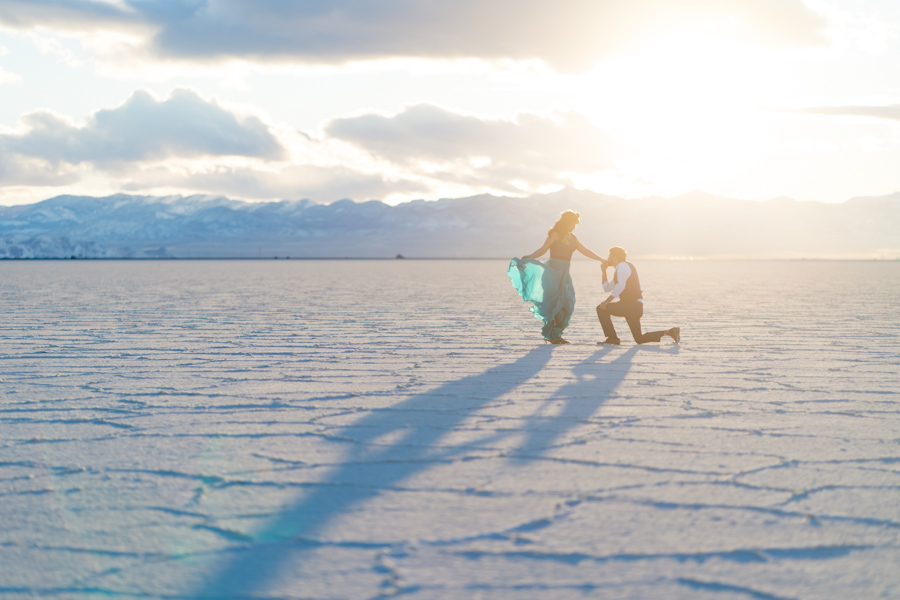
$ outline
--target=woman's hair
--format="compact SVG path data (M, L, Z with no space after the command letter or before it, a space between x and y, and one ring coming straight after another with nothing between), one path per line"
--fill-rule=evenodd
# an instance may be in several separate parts
M580 222L580 213L570 210L567 211L563 212L553 227L548 231L548 235L555 233L560 237L572 231L576 225Z

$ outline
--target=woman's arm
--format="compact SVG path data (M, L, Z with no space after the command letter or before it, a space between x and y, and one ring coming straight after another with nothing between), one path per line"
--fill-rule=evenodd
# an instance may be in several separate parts
M602 257L598 255L586 247L576 238L577 244L576 249L584 255L592 259L600 261L605 268L607 260Z
M522 257L524 259L532 259L540 257L548 251L552 245L556 240L555 234L550 234L541 248L530 254Z

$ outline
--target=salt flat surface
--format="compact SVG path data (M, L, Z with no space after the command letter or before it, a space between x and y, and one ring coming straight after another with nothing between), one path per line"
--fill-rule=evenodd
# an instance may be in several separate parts
M0 262L0 595L4 598L253 598L570 599L691 599L900 598L900 262L638 262L646 300L645 329L682 326L683 343L635 347L621 319L622 347L604 348L593 308L602 298L597 263L577 262L572 267L578 300L566 347L541 344L539 326L506 278L504 261L389 261Z

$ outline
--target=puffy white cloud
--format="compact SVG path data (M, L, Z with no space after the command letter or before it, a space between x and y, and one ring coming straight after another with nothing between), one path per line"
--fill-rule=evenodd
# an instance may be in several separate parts
M316 165L290 165L277 169L262 169L251 167L220 166L212 169L187 172L162 167L129 173L127 181L121 186L124 191L144 191L173 190L225 195L249 199L310 199L317 202L329 202L346 198L358 200L383 199L395 194L409 195L431 191L426 184L407 179L391 180L379 174L360 171L343 165L320 166Z
M253 60L279 58L317 64L388 58L424 58L540 59L563 71L587 68L599 58L616 53L642 40L701 24L766 45L806 46L824 43L825 19L800 0L569 0L561 3L548 0L456 0L444 2L425 0L315 0L288 2L280 0L124 0L117 3L85 0L7 0L0 4L0 23L15 28L47 27L79 32L121 29L144 36L148 48L158 56L199 59L238 57Z
M95 112L82 124L48 111L38 111L23 116L18 131L0 131L0 189L76 186L88 181L106 186L116 185L147 172L168 173L177 167L188 189L193 189L185 173L209 168L209 164L235 161L268 163L286 159L289 154L274 132L256 116L240 116L188 90L177 90L161 101L143 91L135 92L122 106Z
M620 151L619 145L609 133L590 122L584 115L573 111L559 112L546 116L522 113L512 120L483 118L455 113L432 105L423 104L409 107L395 116L369 114L332 120L324 129L326 135L352 144L383 160L432 178L507 191L538 188L567 182L571 173L594 173L614 167L613 160Z
M19 155L9 152L0 143L0 186L60 186L77 182L79 177L72 168L62 167L47 160Z
M21 82L22 78L18 75L4 70L2 66L0 66L0 85ZM7 56L9 53L8 49L4 46L0 46L0 58Z
M74 165L88 163L107 168L128 162L158 160L174 157L191 158L206 156L242 156L272 159L283 158L286 150L265 124L255 116L240 117L213 102L207 101L190 90L177 90L164 100L158 100L145 91L135 92L121 107L97 111L82 126L49 111L37 111L22 118L24 132L0 134L0 150L9 155L42 160L53 164Z
M22 81L22 79L19 75L5 71L1 66L0 68L0 85L18 83Z

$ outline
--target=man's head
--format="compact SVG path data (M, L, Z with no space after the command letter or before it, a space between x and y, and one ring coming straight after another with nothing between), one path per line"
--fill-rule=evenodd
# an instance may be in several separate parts
M618 247L611 247L609 251L608 261L609 265L614 267L626 260L626 252L624 248Z

